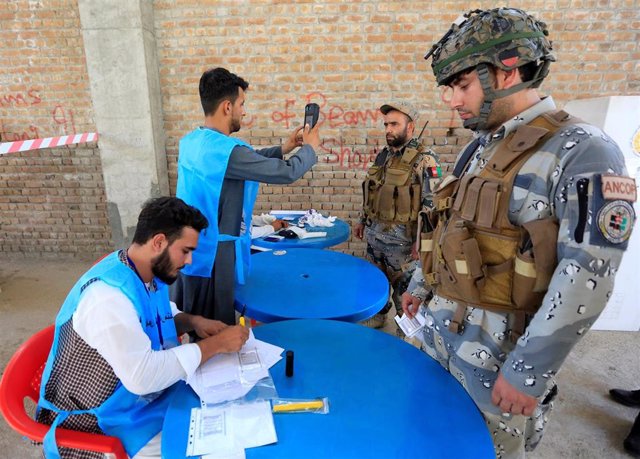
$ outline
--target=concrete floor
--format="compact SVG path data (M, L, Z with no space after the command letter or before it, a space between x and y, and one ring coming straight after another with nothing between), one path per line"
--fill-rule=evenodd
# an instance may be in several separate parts
M526 456L531 459L582 458L621 458L628 457L622 448L622 443L638 411L616 404L607 396L610 387L640 388L640 333L595 331L589 333L570 355L558 378L560 392L544 438L536 451ZM90 266L91 261L69 261L65 262L12 260L3 259L0 263L0 332L0 370L4 368L16 348L28 337L53 321L58 308L75 280ZM42 458L39 448L32 446L9 428L5 421L0 419L0 458ZM394 334L395 328L390 317L384 330ZM451 456L455 459L455 449Z

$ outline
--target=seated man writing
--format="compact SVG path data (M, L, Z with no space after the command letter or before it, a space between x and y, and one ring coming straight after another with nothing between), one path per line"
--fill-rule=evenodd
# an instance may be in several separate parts
M44 440L45 457L75 458L103 457L98 454L57 447L55 443L55 427L60 427L118 437L129 456L137 458L160 457L160 439L163 420L174 384L189 377L200 364L217 354L238 351L248 338L248 330L243 327L226 325L221 322L180 312L169 300L168 285L174 282L180 269L191 261L191 253L196 248L200 232L208 226L207 220L200 211L177 198L162 197L148 201L140 213L132 244L129 248L114 252L89 269L72 288L56 318L54 342L43 374L37 416L37 421L53 425ZM202 339L196 343L179 345L178 336L192 330Z
M252 216L251 239L255 239L269 235L288 227L290 223L267 214L263 214L261 215L256 215ZM243 221L241 232L244 230L244 223Z

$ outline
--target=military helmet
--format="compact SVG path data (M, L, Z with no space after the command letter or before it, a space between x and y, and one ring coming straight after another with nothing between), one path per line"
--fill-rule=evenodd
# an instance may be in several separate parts
M531 62L539 62L538 70L529 86L538 87L548 72L549 63L556 60L551 53L552 45L547 38L548 32L546 24L537 20L522 10L511 8L497 8L489 10L474 10L457 19L450 29L432 48L425 58L432 56L432 69L439 85L448 84L455 75L465 70L474 68L480 64L489 64L504 70L511 70Z

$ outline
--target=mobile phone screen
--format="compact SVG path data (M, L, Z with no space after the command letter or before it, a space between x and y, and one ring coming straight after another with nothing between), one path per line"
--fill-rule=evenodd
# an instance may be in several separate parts
M308 124L312 129L314 126L314 118L313 114L308 114L305 116L304 125L305 126Z
M319 106L314 103L310 103L305 106L304 122L303 126L309 125L311 129L315 126L318 121L319 115Z

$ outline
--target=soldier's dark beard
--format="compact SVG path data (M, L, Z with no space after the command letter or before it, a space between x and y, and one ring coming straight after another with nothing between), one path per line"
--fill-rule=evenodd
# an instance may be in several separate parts
M169 285L175 282L177 275L172 274L175 268L172 263L169 255L168 246L162 253L152 260L151 265L152 272L154 275L156 277L166 284Z
M388 146L395 148L401 147L403 145L407 142L407 130L405 129L403 133L402 133L397 136L388 135L387 134L386 139Z

